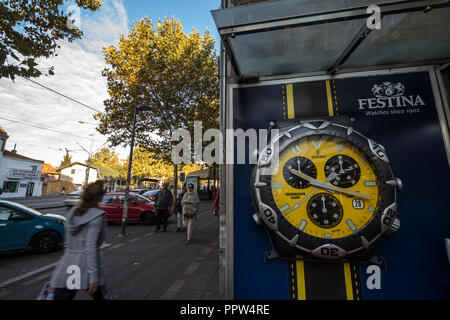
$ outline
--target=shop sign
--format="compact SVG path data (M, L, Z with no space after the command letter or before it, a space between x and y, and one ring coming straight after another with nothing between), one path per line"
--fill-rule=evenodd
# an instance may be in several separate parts
M40 177L41 172L39 171L35 171L22 169L18 169L12 168L14 169L9 169L7 174L7 178L36 178Z

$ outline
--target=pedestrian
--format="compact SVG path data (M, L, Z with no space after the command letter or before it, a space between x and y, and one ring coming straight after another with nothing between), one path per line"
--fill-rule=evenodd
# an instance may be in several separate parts
M214 201L214 207L213 214L215 217L218 213L220 209L220 189L221 188L217 189L217 193Z
M102 181L97 181L87 186L81 197L81 201L70 212L67 218L66 233L66 245L63 256L58 263L52 275L50 282L50 287L54 288L54 300L73 300L79 290L86 290L89 295L95 300L102 300L107 299L107 295L105 285L103 265L103 259L100 252L100 247L105 239L105 212L98 208L98 204L102 199L105 192Z
M161 222L163 226L163 232L167 232L167 221L169 213L169 210L172 206L173 202L173 197L172 192L168 189L169 185L169 182L164 182L161 190L157 192L155 200L156 214L156 223L157 227L155 232L159 232L161 228Z
M177 198L176 204L177 216L177 228L176 232L184 232L185 230L183 223L183 217L182 206L181 202L184 195L187 191L186 187L184 186L182 189L182 193L179 194Z
M199 201L200 203L199 197L197 193L194 189L194 186L191 182L188 186L188 191L184 195L181 202L183 209L183 224L186 229L186 244L190 244L195 221L197 220L198 209Z
M61 194L62 192L62 195L65 195L65 188L63 186L62 190Z

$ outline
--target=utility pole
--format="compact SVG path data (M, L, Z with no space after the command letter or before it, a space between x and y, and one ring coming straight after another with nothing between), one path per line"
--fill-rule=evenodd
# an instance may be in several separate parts
M89 154L87 167L85 181L85 182L84 188L85 190L89 182L90 167L91 165L92 152L94 139L94 134L91 134L92 138L91 141L90 150L88 154Z
M88 153L88 160L86 172L85 177L85 183L83 189L86 189L88 182L89 178L90 168L91 163L92 153L94 138L94 134L90 134L91 138L92 136L91 140L90 151L87 151L82 145L77 142L77 143L84 151Z

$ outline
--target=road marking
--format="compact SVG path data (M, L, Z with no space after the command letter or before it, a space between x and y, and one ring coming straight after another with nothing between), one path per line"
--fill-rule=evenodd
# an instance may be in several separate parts
M180 279L178 280L177 280L165 291L161 297L161 299L165 300L172 299L180 290L184 285L185 281L186 280Z
M194 262L190 264L186 269L183 274L189 276L191 275L197 270L201 263L199 262Z
M125 243L120 243L115 245L110 247L107 251L110 251L121 247L125 245Z
M147 237L148 237L154 234L154 232L150 232L148 233L147 233L142 236Z
M209 247L208 247L204 249L201 254L203 255L207 255L211 253L213 250L213 248Z
M49 273L44 273L44 274L32 279L27 281L23 283L21 284L25 286L31 285L35 283L39 282L46 279L50 278L52 274L52 272L47 272Z
M47 265L32 271L18 276L10 279L1 283L0 284L0 288L4 287L11 284L22 280L29 277L47 270L56 266L58 262L55 262L55 263Z
M22 280L45 271L56 266L58 262L56 262L39 268L34 270L15 277L0 283L0 288L1 288L14 283ZM100 248L101 249L111 246L111 244L103 243Z
M128 243L132 243L137 241L141 239L141 237L136 238L132 239L131 239L126 242Z

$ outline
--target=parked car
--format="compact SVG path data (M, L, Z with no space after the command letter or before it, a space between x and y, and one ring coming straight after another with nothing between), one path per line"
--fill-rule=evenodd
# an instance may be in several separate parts
M154 204L156 199L156 194L157 194L159 190L152 190L148 191L141 195L147 198Z
M44 253L56 250L64 243L65 239L64 226L66 222L66 218L62 216L48 213L41 212L15 202L0 200L0 252L23 250L29 249L34 253Z
M72 206L76 205L79 201L82 194L84 190L77 190L79 191L74 191L64 196L64 203L68 206Z
M129 197L127 217L127 221L142 221L144 225L152 225L156 223L155 214L155 209L150 200L138 194L130 194ZM100 204L100 208L106 212L106 218L107 222L118 222L122 221L123 210L125 195L124 193L109 193L105 194L101 203Z
M129 191L131 192L130 193L142 195L146 192L150 190L151 189L133 189Z

